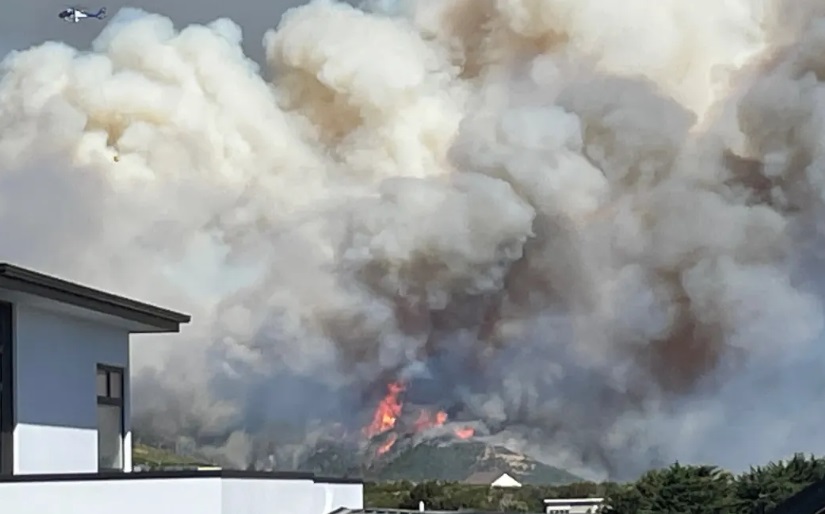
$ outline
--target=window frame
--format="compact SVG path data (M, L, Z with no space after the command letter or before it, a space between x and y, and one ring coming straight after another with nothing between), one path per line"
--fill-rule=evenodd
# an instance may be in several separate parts
M104 472L108 473L125 472L125 449L125 403L124 398L125 394L125 368L111 365L98 363L96 367L95 379L96 403L97 406L103 405L119 407L120 411L119 421L120 455L121 468L100 468L100 446L98 442L98 472ZM113 397L111 393L112 387L112 377L115 373L119 375L119 386L120 392L119 397ZM104 395L99 394L98 387L98 378L102 371L106 377L106 390ZM99 434L100 427L98 425L97 430Z

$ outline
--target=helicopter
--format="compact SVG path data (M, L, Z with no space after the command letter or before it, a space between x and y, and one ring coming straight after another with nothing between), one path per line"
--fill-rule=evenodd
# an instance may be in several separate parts
M83 19L94 18L100 20L104 19L106 15L106 7L101 7L95 14L79 7L68 7L59 13L59 18L65 21L76 23Z

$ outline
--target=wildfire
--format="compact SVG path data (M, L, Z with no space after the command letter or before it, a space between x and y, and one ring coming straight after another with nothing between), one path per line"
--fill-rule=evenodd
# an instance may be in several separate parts
M442 426L447 420L447 414L443 411L439 411L433 415L430 411L422 410L419 414L414 426L416 433L436 426Z
M373 415L371 423L363 429L364 435L369 439L394 429L402 410L403 402L400 397L406 388L402 382L390 382L387 387L387 393L377 406ZM443 411L437 411L421 410L412 428L417 433L434 427L443 426L448 420L448 414ZM388 434L377 450L377 454L381 455L390 450L398 439L398 434L393 432ZM463 427L452 430L458 439L468 439L474 435L474 429L470 427Z
M391 433L385 442L384 442L378 447L377 452L378 455L382 455L392 448L397 439L397 434Z
M463 428L457 428L454 432L456 436L460 439L469 439L474 435L475 431L472 427L465 427Z
M405 386L399 382L388 383L388 391L385 397L379 403L374 413L372 422L364 429L365 435L370 438L387 431L394 427L403 405L399 398L400 394L405 390Z

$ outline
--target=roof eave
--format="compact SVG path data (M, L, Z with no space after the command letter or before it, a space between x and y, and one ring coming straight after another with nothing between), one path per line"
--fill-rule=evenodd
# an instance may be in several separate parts
M138 323L148 328L135 330L135 333L151 333L180 332L180 325L191 322L191 316L122 297L46 275L5 263L0 263L0 288L26 293L117 317Z

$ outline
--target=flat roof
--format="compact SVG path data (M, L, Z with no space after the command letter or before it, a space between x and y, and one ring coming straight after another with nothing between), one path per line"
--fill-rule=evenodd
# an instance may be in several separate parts
M484 511L475 509L445 510L433 510L427 509L425 504L425 510L420 510L384 508L374 508L352 509L343 507L333 511L329 514L416 514L422 512L426 514L508 514L507 512L495 511Z
M560 505L564 504L567 505L582 504L599 503L603 503L604 499L596 497L594 498L560 498L544 499L544 504L556 505Z
M128 320L153 327L155 332L179 332L181 324L190 323L190 316L81 285L14 265L0 262L0 289L21 292Z
M359 477L322 477L312 473L298 472L273 472L217 469L219 470L181 470L167 471L163 470L122 472L118 471L91 473L65 473L0 475L0 483L15 482L69 482L115 480L168 479L214 478L229 479L264 480L308 480L321 484L350 484L363 485L363 479Z

